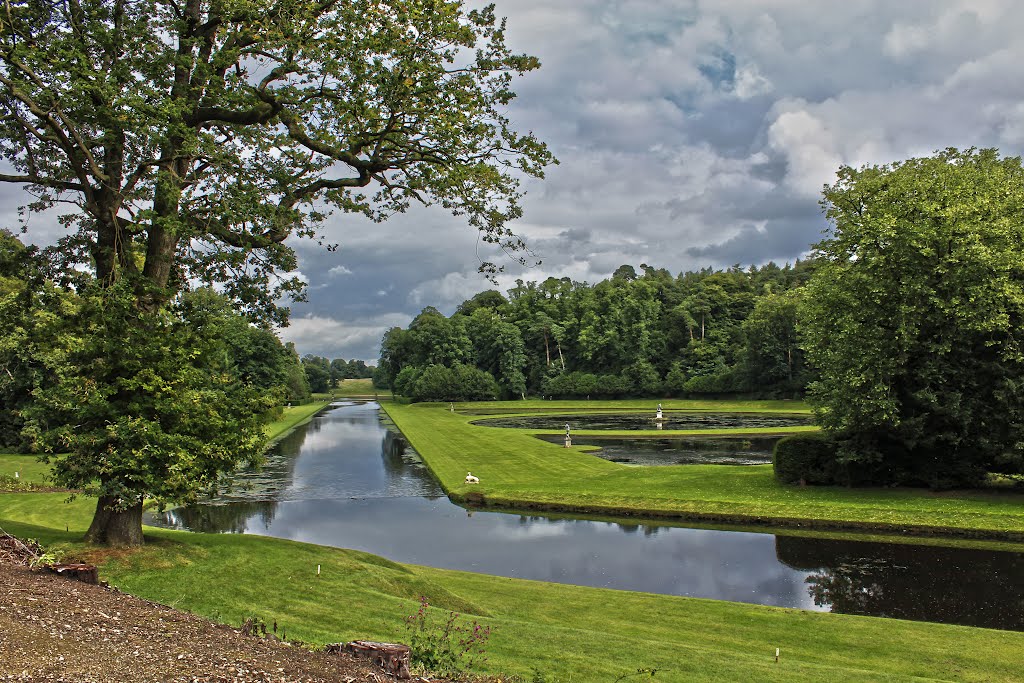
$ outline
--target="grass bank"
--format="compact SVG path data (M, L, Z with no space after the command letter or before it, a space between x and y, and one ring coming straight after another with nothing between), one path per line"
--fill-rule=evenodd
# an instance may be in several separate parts
M264 426L264 430L271 442L276 441L297 427L307 422L330 402L329 400L315 400L311 403L297 406L290 406L283 408L283 413L280 419L269 423Z
M480 409L521 412L531 401L466 405L471 414L453 413L444 405L383 403L384 408L455 500L485 506L673 518L746 524L963 536L1024 541L1024 494L997 491L933 492L914 489L852 489L836 487L800 487L778 484L770 466L731 467L691 465L672 467L631 467L590 456L585 447L566 448L536 439L534 434L547 432L471 425ZM793 413L806 409L790 402L704 402L695 409L752 412L777 412L779 403L787 403ZM557 413L567 410L591 410L597 402L541 402ZM658 436L714 433L704 430L650 432L622 432L631 436ZM635 401L604 404L607 409L634 409ZM693 402L665 402L667 410L690 408ZM770 430L714 430L721 434L765 433ZM463 483L467 470L481 479L475 486ZM578 435L611 435L581 430Z
M80 499L67 506L62 494L0 494L0 528L99 560L103 578L133 594L236 625L252 615L277 624L291 638L320 643L359 638L408 641L402 618L415 611L418 597L424 594L437 607L453 610L493 628L486 669L531 678L535 668L557 683L608 683L639 668L658 668L654 680L666 683L736 681L1019 681L1019 654L1024 645L1023 633L831 614L544 583L401 565L368 554L255 536L198 534L146 529L148 546L138 551L103 554L77 544L93 510L90 501ZM775 647L782 648L780 663L774 663Z

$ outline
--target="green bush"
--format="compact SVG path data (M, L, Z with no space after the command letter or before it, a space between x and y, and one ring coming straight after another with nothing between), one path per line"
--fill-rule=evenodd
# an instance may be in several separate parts
M785 483L827 484L836 483L837 465L837 445L830 439L821 433L794 434L778 441L773 452L773 465L776 478Z
M416 366L406 366L399 372L394 381L393 390L394 394L407 397L412 397L414 388L422 376L424 368Z

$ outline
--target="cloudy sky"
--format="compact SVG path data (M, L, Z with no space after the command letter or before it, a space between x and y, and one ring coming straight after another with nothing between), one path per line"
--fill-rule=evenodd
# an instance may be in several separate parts
M501 290L520 278L539 281L551 275L591 282L607 277L618 265L647 263L677 273L691 268L790 261L805 254L825 226L817 201L823 184L831 181L839 164L885 163L951 146L999 147L1007 155L1019 155L1024 145L1024 36L1024 4L1016 0L718 0L497 0L497 12L508 17L508 42L514 49L538 55L544 66L517 82L519 97L508 112L517 129L535 132L561 160L544 181L528 183L524 218L515 226L544 265L525 270L508 261ZM308 303L294 305L292 326L281 333L304 353L375 361L381 335L389 326L404 325L427 304L450 313L458 303L490 285L476 271L479 261L503 258L478 244L474 230L439 209L418 209L378 226L350 216L333 217L326 233L342 247L331 253L311 242L296 242L302 272L310 286Z

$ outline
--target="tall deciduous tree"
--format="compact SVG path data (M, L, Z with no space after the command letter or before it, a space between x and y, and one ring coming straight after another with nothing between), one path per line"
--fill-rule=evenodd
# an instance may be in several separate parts
M12 0L0 8L0 155L9 167L0 180L25 186L34 197L30 208L76 207L64 218L74 232L63 251L70 266L88 262L102 287L127 286L140 312L157 317L188 281L218 282L255 319L283 320L287 312L274 304L282 292L301 292L301 282L276 276L295 268L294 254L284 241L291 235L315 237L326 214L334 209L381 220L415 202L440 205L464 217L488 241L513 252L521 243L505 224L520 215L520 177L539 176L553 159L540 141L513 131L501 110L513 97L512 76L538 67L537 59L510 51L492 7L467 11L458 0L70 0L63 2ZM126 479L105 488L110 521L134 503L146 487ZM104 458L100 445L82 458Z
M842 440L841 456L858 478L919 482L939 487L977 483L989 469L1020 467L1024 420L1024 354L1021 331L1024 320L1024 175L1020 158L1000 158L996 150L947 150L928 158L913 159L891 165L840 169L837 183L825 188L823 205L833 226L832 235L817 246L821 259L803 300L801 323L810 360L822 374L810 394L822 424Z

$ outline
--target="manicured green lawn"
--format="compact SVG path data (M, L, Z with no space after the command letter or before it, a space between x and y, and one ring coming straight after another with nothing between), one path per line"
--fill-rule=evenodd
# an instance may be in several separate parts
M476 426L469 423L481 416L449 412L448 405L408 405L386 402L382 405L455 500L469 500L506 508L548 508L604 514L673 515L696 519L844 528L862 528L1024 539L1024 494L988 491L934 493L915 489L851 489L835 487L800 487L777 484L770 466L734 467L693 465L661 467L631 467L590 456L582 446L568 449L534 438L536 431ZM795 411L803 407L789 402L699 402L702 410L776 411L778 403L786 403ZM456 406L474 412L483 407L518 411L527 401L501 404ZM591 407L582 402L535 402L554 405L552 412ZM620 432L633 436L670 436L697 432L651 430L646 432ZM693 404L665 401L665 409L690 408ZM480 478L480 484L468 485L464 483L467 470ZM698 433L751 433L740 430L705 430ZM614 402L612 406L631 408L634 402ZM611 433L579 430L576 435Z
M142 550L105 556L76 544L92 513L91 501L79 500L66 506L64 494L0 494L0 527L25 537L31 537L102 562L101 576L127 592L236 625L253 614L284 630L289 638L321 643L357 638L408 641L402 618L415 612L418 596L425 594L433 605L458 612L494 628L488 649L487 670L517 674L529 680L534 668L560 682L605 683L639 668L659 668L654 680L669 683L696 681L1018 681L1024 633L840 615L544 583L401 565L368 554L261 537L146 530L148 545ZM775 647L781 648L781 662L774 663Z
M21 480L37 484L47 484L51 466L40 462L35 455L11 454L0 454L0 476L14 477L17 472Z

